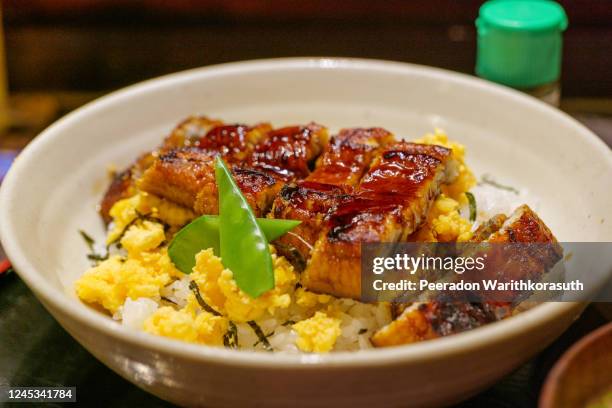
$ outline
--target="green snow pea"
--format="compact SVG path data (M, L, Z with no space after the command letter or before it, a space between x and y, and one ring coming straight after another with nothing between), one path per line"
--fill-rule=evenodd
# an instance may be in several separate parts
M217 157L215 161L215 173L219 196L219 230L221 259L225 267L231 270L238 287L253 298L257 298L265 292L274 288L275 283L272 259L267 239L259 225L246 199L235 182L229 170L221 158Z
M187 274L191 273L195 263L195 257L202 249L212 248L215 255L220 256L219 217L215 215L204 215L197 218L183 228L175 235L168 248L168 254L172 261L179 270ZM268 241L273 241L300 224L300 221L292 220L279 219L257 218L257 222L261 228Z

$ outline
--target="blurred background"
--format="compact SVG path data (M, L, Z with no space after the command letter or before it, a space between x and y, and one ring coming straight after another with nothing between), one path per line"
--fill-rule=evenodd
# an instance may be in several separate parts
M400 0L375 1L367 0L187 0L183 1L149 0L4 0L7 66L11 91L105 91L170 72L206 65L238 60L290 56L345 56L389 59L429 65L470 73L474 70L476 41L474 23L481 0L434 0L422 1ZM568 97L612 97L612 91L612 2L608 0L561 0L571 21L564 37L563 92Z
M388 59L435 66L472 74L474 70L476 42L474 22L483 0L435 0L421 1L399 0L376 1L364 0L247 0L3 0L6 71L11 98L8 102L12 112L9 127L0 148L17 148L57 117L104 93L149 78L185 69L238 60L294 56L344 56ZM564 55L562 73L562 109L587 116L612 114L612 0L567 0L562 2L571 21L564 37ZM596 116L591 124L605 138L611 140L610 130Z

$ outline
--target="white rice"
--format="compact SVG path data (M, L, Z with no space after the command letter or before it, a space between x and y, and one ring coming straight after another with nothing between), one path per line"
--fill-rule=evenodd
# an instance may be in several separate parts
M350 300L343 299L342 302L346 303L348 309L342 316L341 328L342 332L335 345L335 350L357 350L371 348L372 345L369 339L377 330L391 321L390 312L387 307L379 305L379 306L368 305Z
M337 299L333 302L341 311L340 318L341 322L340 326L341 332L332 351L354 351L373 347L369 339L378 329L391 322L391 313L389 304L380 304L374 305L366 304L350 299ZM311 317L297 306L292 306L289 311L285 312L283 318L269 317L256 322L267 337L271 347L278 352L296 353L300 350L296 347L297 334L291 327L292 322L296 322ZM241 349L250 349L261 350L265 349L251 327L245 323L237 324L239 345Z
M488 184L481 183L470 190L476 201L477 213L477 217L473 227L474 230L481 224L497 214L504 214L509 216L513 211L521 205L527 203L536 212L539 207L539 201L529 194L528 190L524 189L517 189L517 191L510 191ZM469 218L469 207L465 206L461 208L461 214L465 219Z
M182 308L186 305L188 296L190 292L189 285L190 279L188 275L183 278L175 281L161 290L160 293L162 297L177 305L178 308Z
M133 300L128 297L122 307L117 312L113 318L121 320L123 326L138 330L141 330L146 319L154 313L159 307L158 303L151 299L147 298L141 298Z
M336 341L333 351L355 351L373 347L369 339L378 329L391 322L391 312L389 304L366 304L350 299L335 299L334 304L340 309L341 333ZM300 352L296 344L298 336L291 326L295 322L312 317L298 306L293 305L278 316L269 316L256 322L266 336L273 350L277 352L296 353ZM141 331L145 320L157 310L160 304L152 299L142 298L135 300L128 299L112 318L121 320L123 325ZM186 303L189 290L189 277L175 281L162 290L162 296L176 304L176 308L182 308ZM266 350L251 326L246 323L236 323L239 349Z

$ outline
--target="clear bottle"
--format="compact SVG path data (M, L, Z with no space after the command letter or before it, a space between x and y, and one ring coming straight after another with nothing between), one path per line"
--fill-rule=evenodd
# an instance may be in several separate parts
M552 105L558 106L560 98L560 80L562 53L562 33L567 27L568 22L566 14L562 6L552 0L489 0L481 6L476 23L478 35L476 74L481 77L523 91Z

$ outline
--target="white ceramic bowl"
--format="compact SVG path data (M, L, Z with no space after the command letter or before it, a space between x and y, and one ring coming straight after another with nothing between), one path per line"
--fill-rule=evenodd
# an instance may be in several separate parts
M584 306L574 303L547 303L516 317L463 334L407 346L354 353L319 355L284 355L235 351L187 344L124 329L109 318L79 303L72 290L73 281L87 268L86 249L76 230L85 229L103 237L103 228L94 208L106 184L105 172L110 162L125 166L141 152L156 145L175 124L187 115L201 113L231 121L252 122L267 119L278 125L314 120L332 127L366 125L380 125L410 139L439 126L468 147L468 161L477 173L487 172L514 185L528 188L541 203L538 211L561 241L612 241L611 199L612 159L609 149L593 134L566 115L522 94L470 77L435 69L391 62L331 59L281 59L221 65L167 76L123 89L73 112L43 132L17 159L1 187L0 232L5 250L24 281L61 325L96 357L125 378L166 400L185 405L228 406L246 405L307 406L439 405L458 401L486 388L549 344L578 316Z

